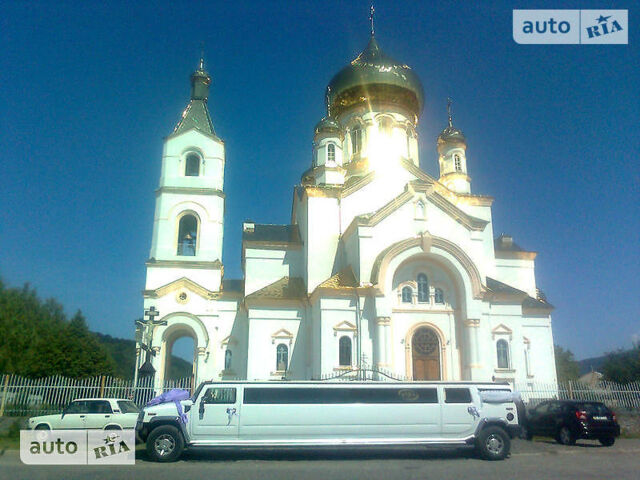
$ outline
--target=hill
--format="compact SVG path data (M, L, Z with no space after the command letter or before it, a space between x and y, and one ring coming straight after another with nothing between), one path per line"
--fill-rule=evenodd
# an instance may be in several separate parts
M607 355L601 355L603 356L593 357L578 361L579 369L579 375L581 376L586 374L592 371L597 371L602 373L602 368L604 364L607 359Z

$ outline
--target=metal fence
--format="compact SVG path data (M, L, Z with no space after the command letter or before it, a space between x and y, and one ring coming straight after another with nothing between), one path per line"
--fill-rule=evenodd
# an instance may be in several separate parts
M139 378L135 389L133 380L124 379L108 376L99 376L80 379L55 376L35 379L12 375L2 375L0 387L0 416L24 416L43 415L53 413L58 413L71 401L78 398L98 398L103 397L132 399L139 406L146 404L149 400L163 391L178 388L194 391L193 377L174 380L166 380L162 388L158 388L152 377Z
M194 391L195 386L193 377L165 381L160 389L151 377L141 378L135 387L133 380L104 376L81 379L68 378L60 376L32 379L14 375L0 375L0 416L30 416L57 413L73 399L105 397L118 398L130 398L139 406L146 404L149 400L163 391L178 388ZM515 389L520 392L524 401L529 405L534 405L545 399L569 399L595 401L600 401L615 409L640 411L640 381L623 385L603 380L593 384L572 381L546 384L542 383L527 383L514 385ZM375 380L382 381L408 381L407 377L401 377L383 369L363 368L323 376L320 380L333 381Z
M602 402L613 408L629 410L640 411L640 382L633 382L626 384L621 384L602 380L594 383L585 383L577 381L570 381L547 384L541 383L534 383L516 384L515 388L520 392L525 403L529 405L534 405L546 399L581 400Z

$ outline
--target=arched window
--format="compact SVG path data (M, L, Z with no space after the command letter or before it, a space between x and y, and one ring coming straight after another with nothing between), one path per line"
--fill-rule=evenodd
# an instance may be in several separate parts
M444 297L443 290L440 288L435 288L434 295L434 300L436 304L444 304Z
M412 149L411 148L411 142L413 138L413 134L411 130L407 128L406 135L406 144L407 158L411 158Z
M352 342L350 338L346 336L342 336L339 341L339 366L351 366L352 362Z
M224 369L227 370L231 370L232 358L232 351L228 349L225 352Z
M356 127L351 130L351 138L352 154L355 155L360 153L362 145L362 130L360 127Z
M503 339L499 339L496 345L498 368L502 368L506 369L509 368L509 349L508 342Z
M417 275L418 295L418 302L425 303L429 301L429 288L427 276L422 273Z
M199 176L200 166L200 158L197 154L191 153L186 157L185 172L185 176Z
M182 256L195 256L196 252L197 239L198 221L194 215L186 214L180 220L179 225L178 244L177 255Z
M336 155L335 148L335 144L331 143L330 142L327 146L327 162L335 162Z
M288 347L284 344L279 344L277 347L277 354L276 371L286 371L288 368Z
M454 154L454 162L455 170L457 171L461 171L461 159L459 154Z
M405 303L412 303L412 295L413 293L411 287L407 286L406 286L402 288L402 302Z
M425 217L425 206L423 202L422 201L418 201L416 204L416 218L420 218L421 219Z
M379 121L378 128L378 129L380 133L385 135L390 136L392 132L392 128L393 124L391 119L388 117L384 117Z

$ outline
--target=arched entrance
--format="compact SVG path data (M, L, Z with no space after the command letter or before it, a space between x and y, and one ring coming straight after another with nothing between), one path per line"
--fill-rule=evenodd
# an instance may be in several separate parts
M417 329L414 333L411 340L412 362L412 366L413 380L441 380L440 353L440 341L436 332L431 328L424 326Z
M197 337L194 331L189 327L185 325L175 325L174 328L169 329L165 332L164 339L165 344L164 353L164 363L163 376L165 381L172 380L180 380L191 377L197 376L197 353L196 349Z

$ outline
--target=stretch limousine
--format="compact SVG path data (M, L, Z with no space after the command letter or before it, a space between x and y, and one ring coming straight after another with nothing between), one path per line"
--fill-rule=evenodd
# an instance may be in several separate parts
M481 456L489 460L502 460L510 454L510 439L519 434L518 413L510 386L491 383L470 383L414 382L410 383L368 382L330 383L324 382L204 382L190 399L146 407L139 414L135 428L139 439L144 442L149 456L158 462L176 461L186 447L261 446L278 447L357 445L474 445Z

